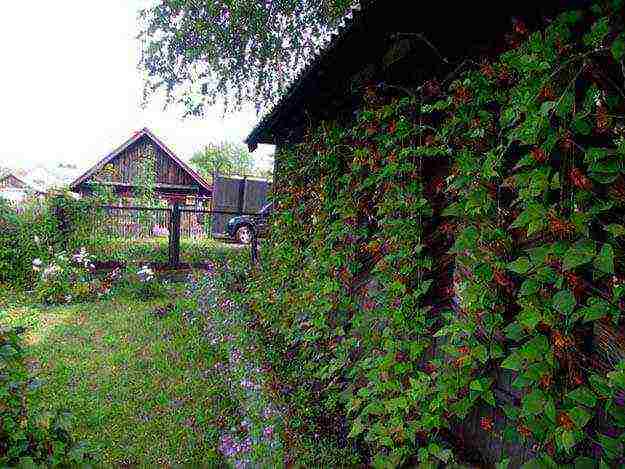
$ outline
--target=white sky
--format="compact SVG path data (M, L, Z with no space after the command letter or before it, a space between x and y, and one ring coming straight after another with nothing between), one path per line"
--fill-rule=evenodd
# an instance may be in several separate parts
M138 70L137 11L150 0L0 0L0 165L28 168L38 164L75 163L81 168L87 168L122 143L136 130L148 127L183 159L188 159L194 151L209 143L223 140L241 142L258 121L254 110L224 116L221 108L207 111L207 117L181 120L182 109L163 109L163 102L152 102L146 110L141 109L142 79ZM254 153L258 166L267 166L272 147L261 147Z

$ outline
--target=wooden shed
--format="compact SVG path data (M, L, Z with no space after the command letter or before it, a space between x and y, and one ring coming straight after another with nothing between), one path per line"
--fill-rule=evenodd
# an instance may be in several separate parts
M44 192L26 181L21 177L12 172L6 171L4 172L0 172L0 198L3 198L13 203L18 204L22 202L28 195L35 195L39 196L44 194Z
M134 134L125 142L101 160L70 184L70 189L83 195L92 194L94 185L98 184L102 186L113 188L119 196L132 198L144 179L140 171L146 171L146 167L143 163L147 158L153 163L155 192L160 199L171 201L181 201L188 204L195 204L210 198L212 193L212 186L187 164L179 158L159 139L149 129L145 128Z
M301 73L277 104L250 133L246 141L252 152L259 144L277 144L274 175L276 185L280 185L280 148L301 142L306 132L325 120L349 123L363 106L363 84L369 84L398 96L410 95L412 85L423 83L434 77L452 76L470 61L478 62L482 56L497 52L495 38L504 37L510 27L511 19L520 19L531 28L563 10L588 5L586 1L560 0L513 2L443 2L402 2L362 1L360 8L354 10L328 44ZM518 467L536 453L532 440L511 447L494 437L481 426L480 417L492 411L489 406L483 405L452 429L456 438L465 442L467 448L476 452L487 467L493 467L505 457L511 458L510 467ZM616 329L597 322L591 338L597 345L590 359L607 369L614 356L622 358L625 333L622 328ZM521 400L521 394L512 385L512 374L498 370L495 376L494 393L500 405ZM444 279L450 280L449 271L444 271ZM424 168L424 174L436 169ZM370 281L364 289L376 284ZM435 347L432 356L439 352ZM350 287L356 290L356 282ZM361 278L368 279L365 272Z

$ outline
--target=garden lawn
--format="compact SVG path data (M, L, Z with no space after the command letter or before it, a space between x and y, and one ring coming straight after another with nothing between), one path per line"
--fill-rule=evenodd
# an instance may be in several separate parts
M92 253L101 261L114 261L126 264L135 264L156 262L157 263L165 263L169 262L168 243L168 238L146 238L133 240L121 239L91 240L88 250ZM206 262L207 259L214 260L223 260L232 254L233 250L241 250L242 246L211 239L196 239L182 238L180 251L181 262L194 264Z
M9 314L0 315L0 322L28 327L23 337L28 348L28 366L41 382L41 388L31 399L34 412L61 409L70 411L73 416L72 432L74 437L87 443L97 463L155 465L186 464L223 465L217 452L218 434L213 423L218 411L215 402L223 409L223 398L211 370L213 351L207 341L202 339L202 329L184 320L185 300L180 287L178 297L144 302L128 296L105 301L47 308L30 304L25 296L0 291L0 310Z

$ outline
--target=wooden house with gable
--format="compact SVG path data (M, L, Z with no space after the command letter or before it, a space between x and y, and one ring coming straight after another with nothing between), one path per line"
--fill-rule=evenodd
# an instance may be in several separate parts
M145 128L134 134L125 142L76 179L70 185L70 189L85 196L93 193L94 186L98 185L112 188L120 197L131 199L146 179L141 171L146 171L145 159L150 159L153 163L154 173L153 182L155 192L158 198L172 203L176 201L188 205L205 206L212 194L212 186L187 164L179 158L159 139L149 129Z

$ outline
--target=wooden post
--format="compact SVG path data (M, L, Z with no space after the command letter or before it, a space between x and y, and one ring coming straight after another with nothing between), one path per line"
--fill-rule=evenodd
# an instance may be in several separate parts
M239 214L242 214L244 211L244 202L246 186L246 177L242 177L244 178L239 181L239 187L238 200L237 209Z
M251 255L251 259L252 267L256 266L259 262L258 241L258 240L255 228L251 228L251 240L250 245Z
M169 234L169 264L173 266L180 264L180 204L177 200L173 205L170 219Z

